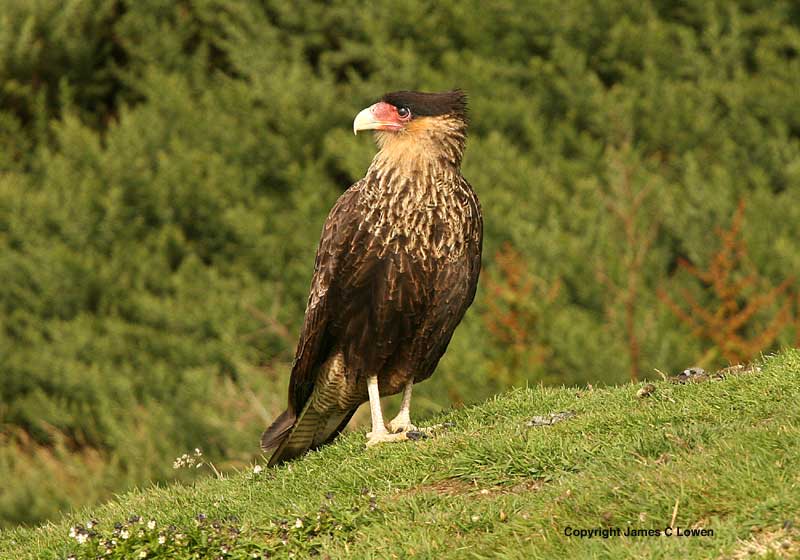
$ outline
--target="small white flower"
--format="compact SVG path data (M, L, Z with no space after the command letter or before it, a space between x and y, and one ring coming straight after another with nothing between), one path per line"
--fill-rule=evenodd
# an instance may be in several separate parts
M202 456L202 452L200 448L195 448L194 451L195 456L199 457Z
M254 474L258 474L262 472L263 471L263 467L260 465L255 465L253 468L253 472Z
M478 515L472 515L471 517L471 521L474 522L476 522L480 520L480 516Z
M142 559L146 558L148 554L147 551L143 550L139 553L138 557Z
M130 534L128 530L127 529L123 529L120 534L120 536L123 540L127 540L130 536Z
M160 544L164 544L166 541L166 536L162 534L163 535L159 535L158 539L158 543Z
M155 520L151 520L153 519L149 520L147 524L147 528L150 530L152 530L156 527L156 523Z
M296 528L300 528L303 527L303 523L301 519L299 518L297 518L294 524L295 529Z
M98 522L94 520L90 520L86 522L86 525L87 529L91 529L95 527L96 526Z
M74 538L76 537L77 533L77 528L74 526L73 525L70 529L69 533L69 537Z
M86 533L81 532L76 535L75 538L79 544L84 544L88 539L88 534Z

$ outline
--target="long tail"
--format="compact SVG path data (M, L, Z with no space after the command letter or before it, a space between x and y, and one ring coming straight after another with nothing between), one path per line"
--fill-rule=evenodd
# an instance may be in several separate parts
M262 450L267 451L279 445L285 438L295 423L296 418L293 412L287 409L264 431L261 437L261 446Z
M355 409L343 413L319 412L308 403L297 418L287 410L278 417L275 421L262 435L261 444L262 449L266 451L277 446L269 461L268 466L274 466L297 457L309 450L314 449L331 441L342 431L354 413Z

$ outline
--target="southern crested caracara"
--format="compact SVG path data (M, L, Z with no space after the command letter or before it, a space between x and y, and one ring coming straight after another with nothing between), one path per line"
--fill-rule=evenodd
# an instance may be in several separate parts
M366 445L404 440L414 428L410 421L409 408L413 384L431 376L465 312L474 299L481 264L482 218L479 201L460 170L467 132L466 99L464 92L424 93L404 91L386 94L380 101L358 113L353 124L354 131L375 130L379 149L364 177L342 194L325 222L317 254L309 298L290 379L288 407L262 435L261 446L265 451L277 447L268 463L273 466L331 441L341 432L362 402L370 401L372 426ZM385 426L379 398L404 391L400 414Z

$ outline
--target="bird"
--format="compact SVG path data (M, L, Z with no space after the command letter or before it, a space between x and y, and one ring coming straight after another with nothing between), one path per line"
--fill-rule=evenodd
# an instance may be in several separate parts
M378 149L364 176L341 195L325 220L316 256L310 292L289 381L287 409L265 430L260 441L263 452L274 450L267 465L275 466L331 442L340 434L358 408L369 401L372 429L367 435L367 446L407 440L416 430L409 417L413 384L429 379L446 350L454 331L475 297L480 272L483 234L482 210L475 191L460 172L468 128L466 92L459 90L434 93L403 91L389 92L354 117L353 132L374 131ZM403 392L400 412L385 425L379 398Z

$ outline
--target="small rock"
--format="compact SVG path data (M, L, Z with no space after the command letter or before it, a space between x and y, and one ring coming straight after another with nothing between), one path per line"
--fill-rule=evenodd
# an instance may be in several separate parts
M550 426L575 416L575 412L569 411L562 411L564 412L553 413L543 416L535 416L525 424L528 427Z
M651 383L647 383L637 391L636 396L637 398L642 399L648 397L653 394L656 389L655 385Z
M706 373L704 369L699 367L693 367L683 370L678 376L686 378L702 375Z
M706 371L702 368L698 367L692 367L685 369L679 374L668 379L672 383L685 384L698 382L706 379L707 377Z

